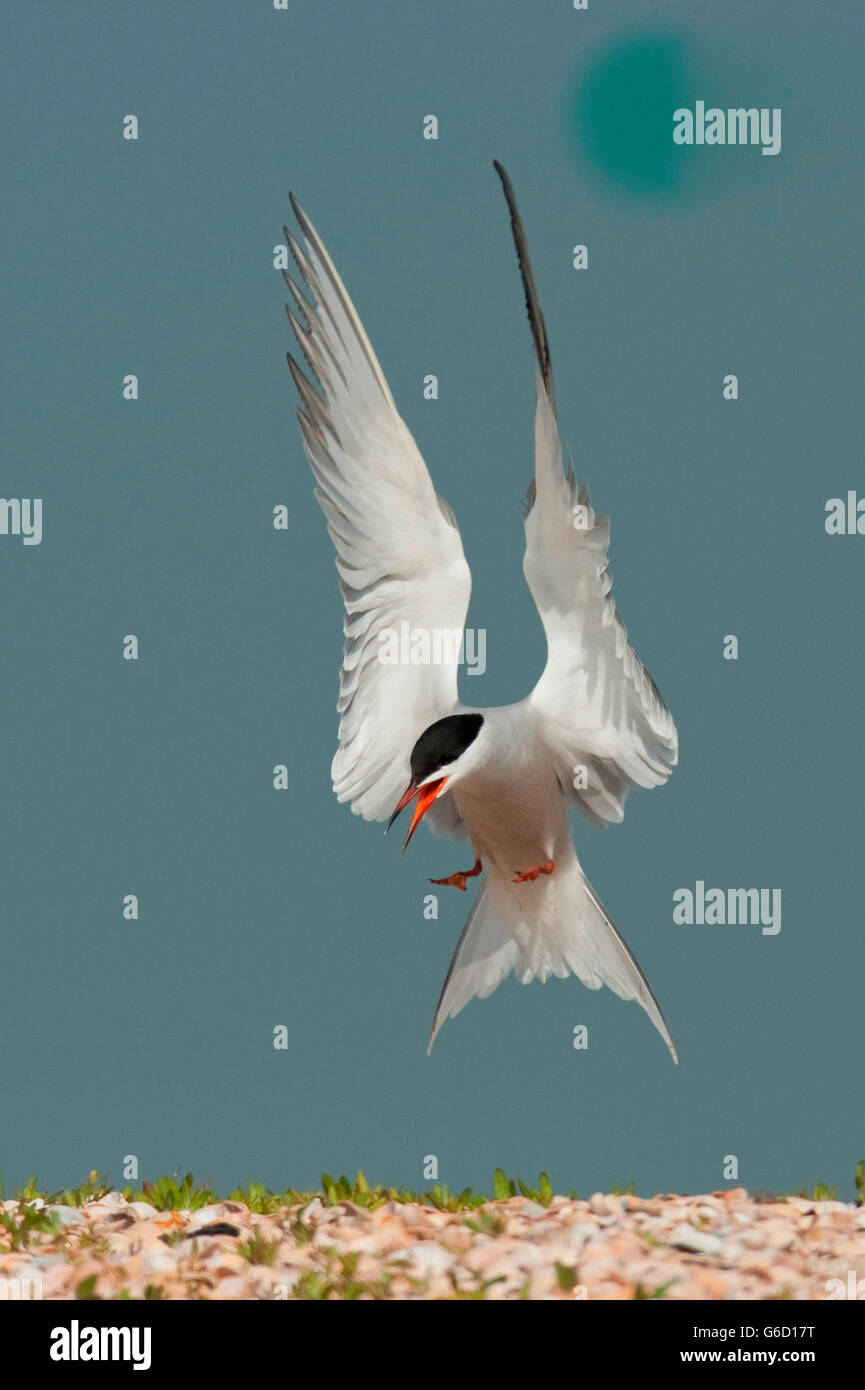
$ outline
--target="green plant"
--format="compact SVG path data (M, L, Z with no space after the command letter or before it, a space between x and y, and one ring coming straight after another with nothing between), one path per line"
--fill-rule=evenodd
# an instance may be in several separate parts
M557 1261L555 1263L556 1277L559 1288L565 1292L572 1292L579 1282L579 1275L576 1269L564 1265Z
M55 1238L61 1234L59 1219L55 1213L48 1213L19 1199L18 1210L0 1211L0 1229L5 1229L10 1238L12 1251L27 1250L34 1235L43 1234Z
M520 1179L515 1180L509 1179L503 1169L497 1168L494 1173L493 1186L495 1200L505 1200L516 1195L518 1191L524 1197L546 1207L550 1206L554 1193L553 1188L547 1172L540 1172L537 1187L532 1188ZM574 1198L576 1194L571 1192L570 1196Z
M240 1254L252 1264L272 1266L275 1262L279 1247L279 1239L268 1240L263 1234L260 1227L256 1225L246 1240L239 1243L237 1248Z
M474 1288L468 1288L459 1284L454 1271L448 1271L454 1291L447 1301L485 1301L488 1289L498 1283L507 1282L503 1274L487 1280L479 1280Z
M497 1211L490 1211L482 1208L477 1210L476 1219L465 1218L464 1224L477 1233L489 1235L495 1237L501 1235L505 1232L507 1225L506 1219Z
M86 1229L81 1234L79 1240L79 1249L88 1250L93 1256L98 1257L107 1254L110 1249L110 1242L105 1235L98 1235L91 1229Z
M355 1301L363 1297L377 1301L387 1299L394 1276L392 1271L379 1274L375 1280L367 1281L357 1278L356 1271L360 1256L358 1252L342 1253L328 1247L324 1252L330 1256L334 1267L333 1272L306 1271L300 1275L294 1286L295 1297L302 1301L322 1301L330 1299L344 1301Z
M816 1201L832 1201L837 1200L838 1194L838 1187L829 1187L824 1183L818 1182L810 1189L804 1187L796 1194L801 1198Z
M637 1284L634 1295L634 1300L638 1301L651 1300L659 1300L664 1298L668 1289L676 1282L675 1278L666 1283L657 1286L652 1289L647 1289L640 1283Z
M208 1186L196 1184L192 1172L187 1172L178 1184L174 1176L159 1177L153 1182L143 1181L141 1187L141 1191L133 1193L129 1187L123 1190L128 1200L139 1200L148 1202L158 1210L196 1210L204 1206L213 1204L219 1200L215 1192Z
M112 1190L111 1186L104 1178L100 1170L95 1169L89 1171L88 1178L77 1187L72 1189L65 1189L52 1193L47 1199L49 1203L78 1207L87 1202L100 1200Z

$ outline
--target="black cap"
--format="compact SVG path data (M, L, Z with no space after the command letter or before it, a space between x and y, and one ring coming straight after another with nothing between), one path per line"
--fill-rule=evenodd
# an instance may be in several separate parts
M447 716L437 721L427 728L417 741L412 751L410 763L413 783L422 782L433 773L455 761L476 738L484 721L479 712Z

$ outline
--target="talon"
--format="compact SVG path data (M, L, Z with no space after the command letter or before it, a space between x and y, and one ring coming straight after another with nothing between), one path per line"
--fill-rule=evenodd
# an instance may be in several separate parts
M466 891L466 880L471 877L479 875L482 871L482 864L480 858L476 858L474 866L471 870L465 871L458 871L445 878L439 879L429 879L431 883L442 886L453 886L457 888L461 891Z
M536 880L540 875L544 874L548 875L552 873L555 866L553 860L549 860L543 865L530 868L528 871L522 872L517 871L512 883L522 883Z

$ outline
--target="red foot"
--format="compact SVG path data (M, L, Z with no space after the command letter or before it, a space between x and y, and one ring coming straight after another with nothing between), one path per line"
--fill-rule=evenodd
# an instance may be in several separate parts
M548 860L545 864L531 868L527 871L523 872L517 872L512 882L515 883L522 883L536 880L540 875L544 874L548 875L552 873L554 869L554 861Z
M479 875L482 871L482 864L480 858L476 858L474 866L471 870L465 871L458 871L447 877L442 879L429 879L431 883L443 886L453 886L457 888L461 891L466 891L466 879Z

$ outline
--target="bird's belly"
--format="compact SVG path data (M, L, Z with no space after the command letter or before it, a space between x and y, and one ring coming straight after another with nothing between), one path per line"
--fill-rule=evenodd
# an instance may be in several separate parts
M570 843L570 833L565 808L557 784L552 781L516 787L512 784L489 783L455 787L454 796L458 811L466 825L473 847L486 866L492 862L506 878L561 857L565 843Z

